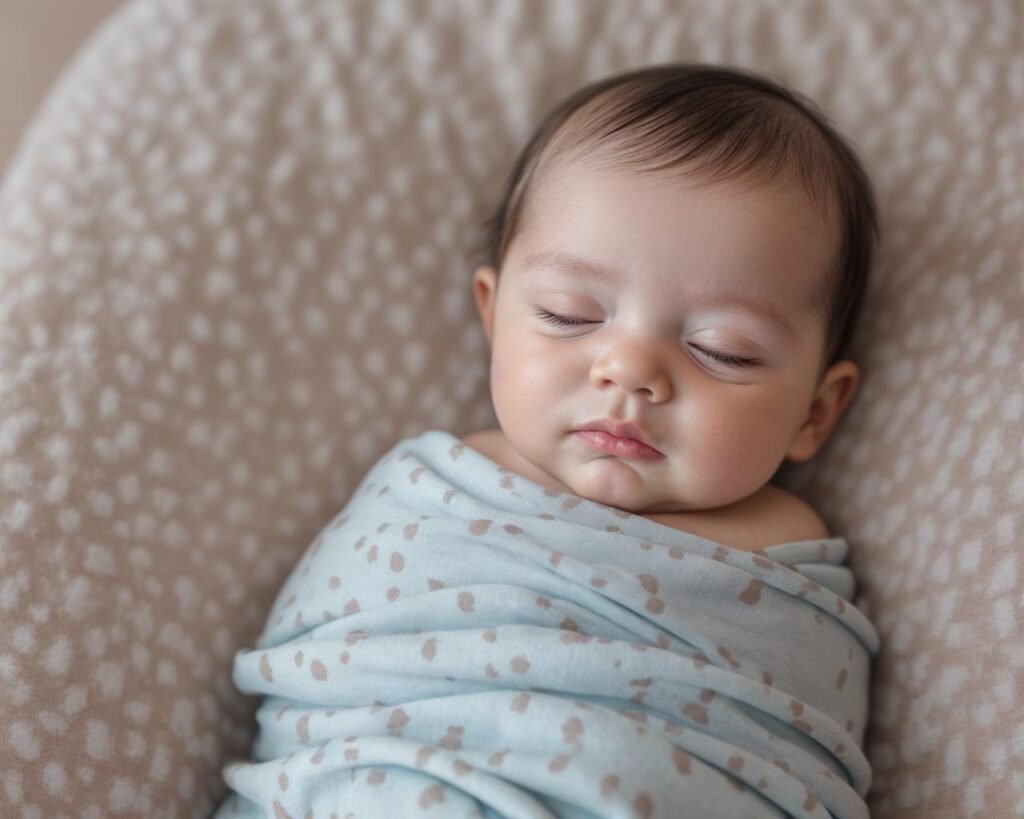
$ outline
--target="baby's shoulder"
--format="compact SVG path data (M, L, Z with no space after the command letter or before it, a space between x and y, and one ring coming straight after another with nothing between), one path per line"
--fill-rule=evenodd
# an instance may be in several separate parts
M828 529L821 517L811 505L795 494L781 487L769 484L764 487L762 518L764 530L774 543L798 542L804 540L825 539L830 537Z

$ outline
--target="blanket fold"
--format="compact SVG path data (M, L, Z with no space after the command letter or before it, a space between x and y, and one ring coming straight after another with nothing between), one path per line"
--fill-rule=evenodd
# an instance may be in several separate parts
M234 791L215 816L353 817L806 817L866 819L871 770L862 752L871 661L878 651L878 634L852 602L854 578L845 564L848 546L842 537L777 545L755 552L742 551L570 494L555 492L503 468L445 431L432 431L399 442L372 467L340 513L320 532L281 588L257 646L237 652L233 677L240 691L262 695L252 759L225 765L224 777Z

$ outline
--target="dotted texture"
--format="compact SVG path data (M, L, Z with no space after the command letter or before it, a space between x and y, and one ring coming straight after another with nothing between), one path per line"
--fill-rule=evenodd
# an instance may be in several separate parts
M1024 337L1024 8L1014 0L820 3L816 0L601 2L156 0L129 4L93 37L55 87L25 137L0 188L0 815L7 817L206 816L227 792L219 771L226 759L247 755L256 700L239 694L229 678L233 652L255 640L279 585L304 549L378 456L401 438L432 427L462 433L495 424L487 393L487 347L470 299L471 247L517 151L549 106L583 83L632 66L674 59L730 62L775 75L814 98L859 148L878 191L884 239L853 350L865 380L839 431L816 459L783 474L849 542L864 608L882 636L865 749L876 775L868 800L873 817L999 817L1024 813L1024 555Z

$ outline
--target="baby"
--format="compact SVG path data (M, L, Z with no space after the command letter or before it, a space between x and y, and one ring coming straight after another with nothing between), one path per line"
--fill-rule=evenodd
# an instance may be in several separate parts
M853 151L805 99L760 76L719 67L668 64L637 70L591 84L566 99L546 118L517 161L487 236L488 261L473 276L474 294L491 350L491 393L500 428L468 434L464 442L503 466L548 487L569 492L745 550L829 535L821 519L804 501L769 482L783 460L806 461L822 446L856 391L858 367L842 357L859 310L877 229L872 189Z
M872 193L853 153L804 101L756 75L707 66L669 65L635 71L585 87L551 113L516 164L489 236L490 263L474 271L474 293L492 353L491 388L500 427L459 438L437 429L400 441L374 464L341 511L318 534L281 588L256 647L237 652L232 678L244 693L263 695L251 759L225 765L224 778L235 791L216 818L265 816L475 816L800 817L863 819L872 770L860 749L867 718L870 664L879 636L855 605L845 539L831 536L807 504L768 483L783 459L806 460L822 445L855 391L859 370L841 355L857 314L876 230Z

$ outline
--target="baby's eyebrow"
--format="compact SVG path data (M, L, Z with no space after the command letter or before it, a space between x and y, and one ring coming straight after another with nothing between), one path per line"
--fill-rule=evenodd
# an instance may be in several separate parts
M524 270L545 269L585 278L594 278L615 283L622 279L618 271L605 265L587 260L573 254L555 251L542 251L529 256L524 263ZM775 327L779 332L792 341L798 341L800 335L790 319L772 303L753 294L741 295L721 295L697 300L697 305L706 308L737 308L766 321Z

